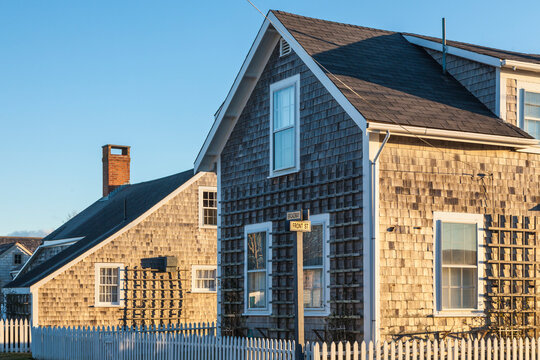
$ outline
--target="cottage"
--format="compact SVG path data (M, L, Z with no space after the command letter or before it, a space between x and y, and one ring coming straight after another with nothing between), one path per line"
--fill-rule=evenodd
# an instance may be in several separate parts
M7 284L16 276L18 272L36 249L41 243L42 238L37 237L0 236L0 288Z
M523 54L456 42L447 42L444 67L441 40L309 18L279 11L270 11L266 18L196 160L195 171L216 171L218 187L218 319L223 333L292 338L294 333L293 236L286 227L286 211L310 209L313 231L304 235L304 299L306 338L313 340L372 339L377 340L418 336L425 337L506 331L505 335L522 333L539 335L538 239L540 192L540 152L538 127L540 123L540 55Z
M31 316L33 325L52 326L152 325L191 322L216 321L216 178L214 173L200 172L195 174L190 170L166 177L136 184L130 184L130 148L126 146L104 145L103 150L103 196L94 203L43 239L43 243L3 292L7 294L8 310Z

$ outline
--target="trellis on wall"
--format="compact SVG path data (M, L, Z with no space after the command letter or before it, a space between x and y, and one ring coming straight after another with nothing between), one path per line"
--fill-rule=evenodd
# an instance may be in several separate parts
M184 291L182 287L182 279L187 278L181 274L186 272L180 270L170 271L161 271L154 269L145 269L137 267L126 268L124 273L123 290L124 295L123 322L124 327L144 326L178 324L182 321L182 307Z
M502 337L516 337L525 336L538 337L540 333L540 320L539 293L538 289L540 265L538 252L539 240L539 222L537 217L499 216L488 222L486 230L487 248L486 270L487 276L487 304L488 330L494 335Z

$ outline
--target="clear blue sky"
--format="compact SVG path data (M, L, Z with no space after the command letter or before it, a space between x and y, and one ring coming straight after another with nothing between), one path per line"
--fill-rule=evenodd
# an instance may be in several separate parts
M120 0L108 1L9 1L0 1L0 235L53 229L61 225L69 213L81 210L101 196L101 146L107 143L132 145L132 183L149 180L191 168L195 157L213 121L213 114L226 95L263 19L245 0L197 1L124 1ZM271 8L314 17L385 29L439 36L440 18L446 15L448 38L522 52L540 53L539 1L533 1L411 1L376 1L254 0L264 13Z

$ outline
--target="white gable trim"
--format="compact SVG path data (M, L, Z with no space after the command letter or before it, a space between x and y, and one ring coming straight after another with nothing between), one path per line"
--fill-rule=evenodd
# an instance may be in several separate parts
M463 58L488 65L501 68L502 63L501 59L494 57L485 55L451 46L447 45L448 54L454 55ZM413 44L417 45L434 50L438 51L442 51L442 45L437 42L409 35L403 35L406 40Z
M287 41L293 50L313 73L338 103L364 132L366 128L367 121L330 79L327 75L314 60L296 40L272 12L269 12L242 66L224 103L218 112L214 123L194 163L195 171L212 171L215 163L230 135L265 66L281 35Z
M190 179L152 207L129 224L103 241L77 257L44 278L31 285L30 289L32 292L36 290L59 274L65 271L87 257L91 255L112 241L136 226L139 224L165 204L180 193L189 187L207 173L205 172L199 172Z

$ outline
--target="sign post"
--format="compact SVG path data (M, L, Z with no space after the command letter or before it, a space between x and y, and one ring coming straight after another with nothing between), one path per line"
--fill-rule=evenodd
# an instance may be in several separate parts
M311 223L309 220L309 210L300 211L288 212L287 215L288 229L292 232L296 232L295 241L293 262L294 276L294 293L295 331L295 360L304 360L304 348L305 344L304 331L304 304L303 293L304 289L303 282L303 232L311 232Z

